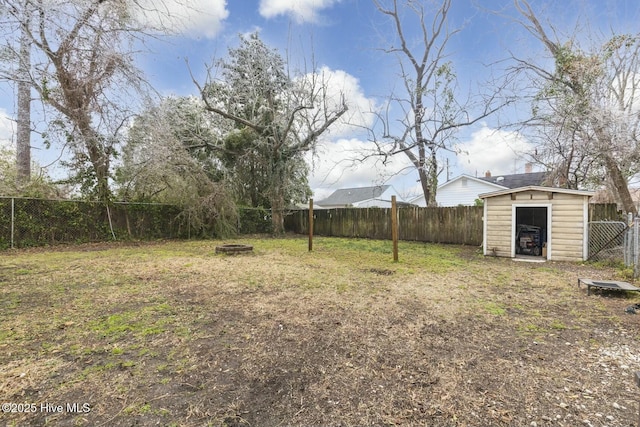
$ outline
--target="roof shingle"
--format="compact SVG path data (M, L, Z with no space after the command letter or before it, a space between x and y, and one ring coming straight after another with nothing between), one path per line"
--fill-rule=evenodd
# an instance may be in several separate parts
M509 188L514 188L532 186L539 186L548 187L545 181L547 180L548 172L534 172L530 173L503 175L499 175L488 177L480 177L480 179Z
M351 205L355 203L380 197L390 186L388 185L381 185L381 186L338 189L327 198L316 202L320 206L343 206Z

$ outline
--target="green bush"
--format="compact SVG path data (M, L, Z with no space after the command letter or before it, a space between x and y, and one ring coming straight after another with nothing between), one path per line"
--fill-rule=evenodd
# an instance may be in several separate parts
M239 215L238 234L269 234L273 232L273 228L271 218L271 214L269 210L262 208L255 208L243 207L239 209Z

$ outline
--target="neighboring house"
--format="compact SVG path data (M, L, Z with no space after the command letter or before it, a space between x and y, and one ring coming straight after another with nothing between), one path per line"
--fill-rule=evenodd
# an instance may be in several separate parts
M529 186L543 186L548 175L547 172L532 172L521 174L516 174L492 176L488 171L484 177L475 177L464 174L458 176L438 186L436 194L436 201L438 206L447 207L460 206L458 205L470 206L474 205L480 194L507 189ZM426 206L424 195L420 195L413 199L409 200L409 202L422 207Z
M489 182L483 180L469 175L464 174L456 177L438 186L436 194L436 199L438 206L449 207L461 205L473 206L479 194L495 191L508 188L507 187ZM426 207L425 195L421 195L409 201L412 203L422 207Z
M487 171L484 177L479 178L479 179L511 189L521 187L534 186L551 187L554 185L547 185L546 181L549 175L549 172L532 172L520 174L513 174L492 176L491 172Z
M314 204L322 208L333 208L356 207L360 208L367 207L391 207L391 199L392 195L397 195L397 192L389 185L381 185L381 186L350 188L337 190L325 199L314 202ZM402 201L397 197L398 204Z

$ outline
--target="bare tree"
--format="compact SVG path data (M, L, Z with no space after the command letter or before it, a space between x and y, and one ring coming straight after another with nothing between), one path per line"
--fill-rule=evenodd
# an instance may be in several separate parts
M3 28L4 43L0 44L0 58L3 64L0 68L0 79L15 82L17 97L16 144L16 154L15 158L16 170L15 178L17 187L26 186L31 178L31 149L30 145L31 129L31 89L30 82L31 60L31 44L27 29L29 28L33 10L27 4L19 11L13 13L20 13L20 21L13 19L8 5L3 3L0 7L0 28Z
M29 78L31 66L30 43L28 32L30 26L32 10L28 7L23 8L23 24L21 27L19 45L19 60L17 90L17 103L18 111L17 115L16 152L17 181L19 186L29 182L31 175L31 88Z
M379 12L390 19L396 38L384 52L396 56L402 88L398 93L393 93L388 97L387 110L378 114L380 129L374 129L372 133L379 152L385 156L403 153L408 157L418 173L427 206L435 206L439 172L438 153L443 150L453 151L456 132L466 126L470 126L498 110L505 102L500 103L495 93L483 98L461 97L457 94L456 76L452 64L447 58L447 44L458 31L449 28L450 0L420 2L408 0L372 0ZM419 33L419 41L411 44L411 35L415 30ZM392 115L389 110L401 112L399 117Z
M29 87L37 93L42 101L55 115L49 119L49 135L60 135L65 145L74 156L68 164L75 174L72 182L81 184L92 195L101 200L108 200L111 194L109 186L111 163L121 139L123 126L128 121L136 107L137 95L143 95L148 87L134 65L135 41L177 30L181 23L172 13L173 8L160 1L152 6L144 0L75 0L61 1L39 0L3 0L0 11L10 16L7 22L2 22L2 29L19 27L21 36L20 49L8 45L20 72L4 76L17 82L20 94L26 94ZM27 96L19 96L18 121L26 123L28 119ZM19 159L27 158L28 150L19 150ZM179 5L182 0L169 0ZM183 7L190 7L186 0Z
M230 50L228 59L218 61L216 65L221 77L217 79L212 66L209 70L207 81L203 86L193 79L201 94L207 110L233 122L237 131L250 134L251 144L247 144L246 150L262 153L267 171L266 178L268 182L267 196L270 202L274 235L284 232L283 223L286 202L287 187L295 176L295 169L302 154L314 149L320 136L348 110L343 99L333 100L327 95L328 82L319 74L314 72L292 78L288 75L285 62L277 52L267 47L260 39L258 33L246 37L241 36L240 48Z
M117 94L140 87L139 73L134 69L130 48L133 35L136 29L128 17L127 2L117 2L102 0L59 2L50 2L43 0L5 0L9 13L20 26L24 37L35 51L34 62L30 64L25 62L26 52L20 52L18 56L24 72L17 84L33 87L44 103L60 115L60 119L54 121L62 130L66 142L74 154L74 166L85 172L84 177L93 183L95 197L101 200L108 200L110 196L109 184L110 164L122 125L131 114L126 104L117 99ZM19 120L25 120L27 104L19 111Z
M585 180L589 178L607 182L626 212L638 213L628 187L628 178L640 171L640 147L638 143L638 133L640 126L638 111L640 80L637 75L640 64L640 35L614 35L608 40L586 51L581 48L576 36L563 41L559 40L556 29L543 26L538 16L526 0L515 0L515 5L523 20L519 22L526 30L540 41L553 60L554 68L550 69L534 61L516 58L516 70L526 72L537 86L536 102L534 110L534 124L556 130L557 138L539 148L551 161L553 169L559 171L563 179L577 177L576 172L582 174Z

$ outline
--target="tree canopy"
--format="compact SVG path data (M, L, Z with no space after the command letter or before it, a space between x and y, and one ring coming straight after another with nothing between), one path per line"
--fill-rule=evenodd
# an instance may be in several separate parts
M314 72L292 77L281 55L276 51L267 47L260 38L258 32L247 36L240 35L240 47L229 49L228 57L218 60L210 67L207 81L202 85L194 80L199 89L207 110L234 123L234 130L226 139L227 148L231 148L237 165L245 170L253 168L264 178L265 187L263 195L267 198L271 209L274 234L283 233L283 216L288 203L296 196L305 196L296 191L306 184L306 171L302 155L314 148L320 136L348 110L344 99L332 100L327 97L327 82L323 80L322 75Z
M525 74L534 83L537 93L533 101L532 117L528 124L530 128L538 130L538 143L533 152L533 158L555 174L555 185L573 188L598 185L604 181L627 212L638 213L628 188L628 179L640 171L640 146L638 138L640 123L638 91L640 84L637 74L640 64L640 36L631 34L614 34L603 41L591 39L592 46L587 49L582 48L577 37L559 40L553 27L546 28L526 0L517 0L516 5L523 19L520 23L541 42L553 60L553 69L532 61L516 58L516 70Z

